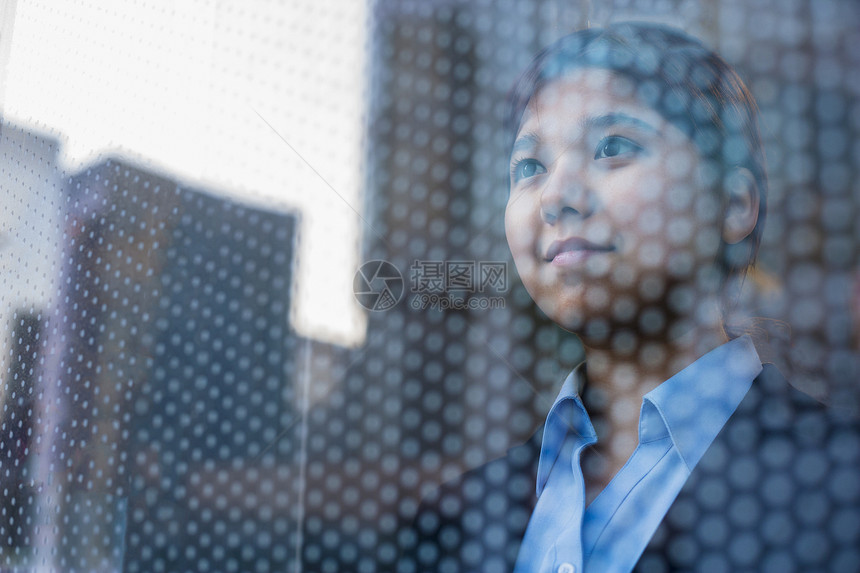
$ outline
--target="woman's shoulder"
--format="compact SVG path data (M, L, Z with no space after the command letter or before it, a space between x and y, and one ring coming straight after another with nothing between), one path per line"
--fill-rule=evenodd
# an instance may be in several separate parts
M463 571L484 570L511 571L536 500L535 485L542 433L542 427L529 440L508 450L505 455L468 470L456 478L444 483L424 497L409 528L408 540L402 544L401 562L408 569L412 564L422 571L437 571L455 564Z
M813 396L792 384L773 363L765 363L760 374L754 381L748 393L729 422L749 424L754 423L764 431L788 431L794 434L813 433L826 439L827 432L823 431L832 428L858 429L860 420L854 412L837 404L829 404ZM805 427L806 423L816 425L817 430L813 432L811 427Z
M730 418L691 474L642 557L638 570L695 569L707 556L720 560L727 570L763 570L776 563L805 564L815 570L841 570L837 564L840 551L856 547L860 540L860 530L854 528L829 537L821 535L821 528L837 519L847 519L851 523L860 523L860 426L856 417L848 416L837 408L829 407L794 387L772 363L765 365L736 411ZM811 539L828 546L804 548L802 543Z

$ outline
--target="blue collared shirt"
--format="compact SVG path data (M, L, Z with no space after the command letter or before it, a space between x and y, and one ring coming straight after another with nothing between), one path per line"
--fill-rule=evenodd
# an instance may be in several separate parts
M515 567L518 573L567 573L631 571L692 470L745 396L762 365L750 337L743 336L718 347L661 384L643 397L639 420L639 443L628 461L599 495L586 508L580 458L583 449L597 441L597 436L576 389L582 373L580 365L568 376L546 420L537 476L538 501L530 520Z

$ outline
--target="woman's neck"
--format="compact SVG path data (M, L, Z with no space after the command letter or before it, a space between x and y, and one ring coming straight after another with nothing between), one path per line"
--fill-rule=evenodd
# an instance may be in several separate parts
M598 441L583 457L583 465L586 481L586 494L589 502L605 486L626 462L637 446L639 417L643 396L705 354L727 341L721 322L715 319L691 328L676 328L673 334L668 330L663 337L637 338L634 333L629 333L630 340L640 340L636 351L630 351L622 345L586 345L586 384L583 400L597 431Z
M715 348L727 342L727 337L720 324L714 324L706 328L698 328L685 332L682 336L661 339L647 338L640 341L635 350L600 346L593 347L586 344L587 383L590 387L601 391L609 404L620 398L634 397L638 403L644 395L655 387Z

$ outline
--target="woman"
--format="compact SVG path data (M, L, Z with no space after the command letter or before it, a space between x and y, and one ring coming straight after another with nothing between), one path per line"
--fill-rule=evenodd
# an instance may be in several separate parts
M769 441L784 438L789 457L820 451L827 445L826 430L797 439L795 421L807 415L829 429L829 422L815 402L792 390L771 366L763 366L749 336L731 337L724 327L735 289L754 260L762 230L767 184L754 100L730 65L680 31L654 25L627 23L577 32L548 47L536 57L513 90L508 121L511 139L510 192L505 215L506 236L520 277L535 302L554 322L578 335L586 349L586 362L568 376L547 418L543 432L528 444L442 488L424 507L416 520L417 540L412 545L418 570L574 572L709 568L729 570L808 563L817 568L835 567L826 555L796 555L795 538L766 529L760 520L783 517L793 524L825 517L830 507L820 495L802 508L793 508L783 491L763 506L756 488L760 479L780 480L782 468L768 466Z
M763 368L748 337L729 345L722 324L729 280L743 274L755 254L764 213L766 181L753 100L732 70L719 58L688 37L669 29L629 24L571 35L539 55L515 90L510 120L516 126L511 158L510 194L506 211L506 234L519 274L535 302L555 323L578 334L586 349L586 364L570 377L548 417L538 474L539 499L518 561L524 569L553 571L565 563L597 570L596 561L630 569L703 452ZM586 385L609 406L596 433L576 388ZM568 508L559 509L558 497L582 506L582 518L572 519ZM703 406L711 417L705 421L691 415ZM619 517L627 511L636 515L636 527ZM675 434L695 434L695 443L686 443ZM582 473L580 456L591 456ZM704 394L713 403L700 404ZM568 540L582 539L579 548Z

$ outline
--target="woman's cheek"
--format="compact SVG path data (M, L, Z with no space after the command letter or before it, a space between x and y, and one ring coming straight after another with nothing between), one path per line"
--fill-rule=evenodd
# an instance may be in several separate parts
M522 197L512 197L506 208L505 217L505 227L506 235L510 250L515 257L528 251L530 245L534 245L536 238L536 231L534 228L534 224L530 222L529 211L526 198Z
M642 210L652 199L657 194L653 188L654 180L653 173L643 170L631 169L624 172L620 172L606 177L602 185L598 200L616 223L621 226L635 225Z

